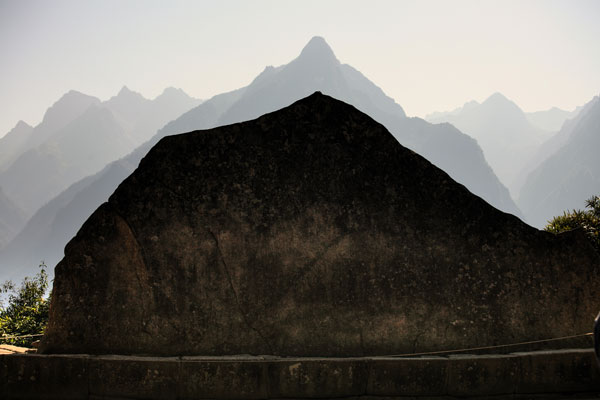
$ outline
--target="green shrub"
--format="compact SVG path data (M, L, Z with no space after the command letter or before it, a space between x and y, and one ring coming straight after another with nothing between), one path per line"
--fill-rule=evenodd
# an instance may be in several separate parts
M6 308L0 303L0 344L10 344L19 346L30 347L32 343L40 338L40 336L17 338L11 338L16 336L39 335L43 333L48 320L48 315L50 299L44 297L48 287L48 279L46 271L46 266L42 263L40 266L40 271L32 278L26 277L18 288L10 281L5 282L0 289L0 292L8 295L8 304Z
M586 210L574 210L571 212L564 212L563 216L558 216L552 219L545 228L545 230L554 233L558 233L578 228L582 228L587 234L596 250L600 251L600 196L594 196L586 201Z

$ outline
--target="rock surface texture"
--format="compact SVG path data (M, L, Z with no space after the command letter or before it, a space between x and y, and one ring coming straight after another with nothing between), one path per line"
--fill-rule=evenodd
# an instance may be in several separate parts
M188 355L272 354L286 356L348 356L381 355L507 343L589 332L599 306L600 260L582 234L574 232L557 236L531 228L515 217L496 210L420 156L400 145L384 127L350 106L318 92L283 109L248 122L162 138L105 204L96 210L66 247L65 257L56 267L49 326L39 351L49 353Z

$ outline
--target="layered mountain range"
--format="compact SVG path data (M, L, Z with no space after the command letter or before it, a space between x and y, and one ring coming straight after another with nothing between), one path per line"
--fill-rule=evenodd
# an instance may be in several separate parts
M422 119L407 117L402 107L356 69L339 61L324 39L316 36L307 44L298 57L287 64L277 67L268 67L247 86L227 93L220 94L185 112L159 129L160 123L144 125L154 117L153 113L144 113L133 107L124 107L116 100L136 96L125 90L113 99L103 103L91 100L82 112L91 107L110 110L116 124L130 141L144 142L127 155L119 159L113 153L113 162L98 170L88 172L78 180L70 174L62 183L65 189L53 196L45 195L38 201L28 205L28 211L40 206L17 236L0 251L0 268L13 276L31 273L42 259L52 266L62 258L64 245L77 231L87 216L106 200L124 178L130 174L149 150L164 136L248 120L283 107L317 90L351 104L384 125L401 144L422 155L457 181L498 209L523 217L505 187L490 168L477 141L449 123L432 124ZM122 123L132 117L139 116L138 123ZM14 193L24 192L29 194L26 189L21 188ZM20 126L22 130L27 131L27 126ZM89 111L94 115L100 111Z
M158 128L200 103L179 89L168 88L155 99L149 100L123 86L117 95L102 103L98 98L75 91L68 92L47 110L41 123L33 127L21 121L10 132L0 139L0 188L3 192L1 204L10 209L18 208L19 212L0 212L0 248L5 248L29 220L29 229L34 229L38 236L48 225L33 224L30 217L71 185L90 175L98 172L108 164L126 155L150 138ZM35 253L36 261L30 260L36 264L45 259L44 254ZM52 241L54 237L49 235L42 240Z
M175 89L167 89L154 100L148 100L124 87L119 94L104 102L94 97L74 91L69 92L48 109L41 123L34 128L20 123L0 141L0 147L3 151L0 155L0 186L29 216L73 183L100 170L110 162L121 158L149 139L156 130L172 119L196 105L198 101Z
M594 151L598 146L600 131L595 122L598 117L598 97L570 112L554 108L543 112L525 113L513 102L497 92L482 103L472 101L452 111L428 114L427 119L432 122L449 122L476 139L483 149L487 159L501 179L509 188L527 222L541 229L555 216L562 215L564 211L581 208L588 197L600 194L600 162ZM554 133L541 128L552 128Z
M495 93L480 104L473 101L450 113L439 113L426 116L431 123L448 122L455 126L463 132L477 140L478 144L482 147L485 157L498 177L514 194L516 181L520 172L539 145L551 136L552 132L545 131L533 125L522 110L513 102L499 93Z
M101 171L74 184L53 198L45 197L47 204L36 213L17 237L0 252L0 264L4 270L11 268L15 272L34 267L42 258L52 265L61 258L64 245L68 239L74 235L87 215L106 199L118 185L137 165L139 161L158 140L167 135L228 124L250 119L288 105L294 101L318 90L351 104L385 125L394 135L399 142L424 156L470 190L501 210L520 216L519 211L506 189L500 182L486 162L481 150L475 141L449 124L433 125L419 118L407 118L403 108L352 66L341 64L323 38L315 37L306 46L298 57L288 64L278 67L268 67L246 87L216 96L185 113L162 128L150 139L124 158L108 165ZM150 133L150 127L145 132Z
M584 106L575 118L567 121L559 132L549 140L536 156L541 162L522 175L526 176L519 194L518 203L532 225L540 227L544 226L552 216L562 215L564 211L582 208L585 200L593 196L600 195L600 158L597 153L600 148L600 99L596 97Z
M583 106L577 106L574 110L570 111L563 110L557 107L553 107L547 110L534 112L524 113L531 124L543 130L551 132L556 132L562 128L562 126L566 120L575 118L579 113Z

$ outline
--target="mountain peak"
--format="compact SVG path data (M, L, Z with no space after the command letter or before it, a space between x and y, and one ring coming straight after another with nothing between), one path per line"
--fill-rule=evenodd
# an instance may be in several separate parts
M181 88L177 88L170 86L172 87L167 87L163 90L162 94L180 93L185 93Z
M484 101L484 103L487 102L510 102L510 100L500 92L495 92Z
M7 133L2 137L0 139L1 140L8 137L21 137L21 138L25 137L29 135L33 129L33 127L21 120L19 120L15 126ZM4 147L2 150L5 151Z
M125 84L120 90L117 95L116 97L122 97L120 98L127 97L136 97L143 98L143 97L140 93L130 90Z
M133 93L125 84L120 90L118 93L118 95L122 95L126 94Z
M75 90L70 90L52 105L46 112L44 116L44 120L56 118L60 119L59 115L63 116L68 115L73 116L77 115L87 109L91 104L101 102L96 97L90 96Z
M327 43L323 37L318 36L314 36L307 44L303 49L299 57L300 59L304 59L312 62L326 60L332 60L338 63L338 61L332 49Z
M494 109L495 112L510 113L522 115L523 120L525 118L524 113L518 105L499 92L495 92L482 103L480 104L485 108L490 109Z
M168 87L163 90L161 94L152 100L157 101L163 104L172 104L184 102L191 102L195 105L198 100L189 95L183 90L180 88Z
M174 97L181 97L190 98L190 97L183 89L179 88L171 87L166 87L162 92L157 98L160 97L169 97L167 98Z
M29 125L29 124L22 120L19 120L15 126L14 129L23 129L25 128L30 129L33 127Z
M77 100L84 99L95 99L95 102L99 100L93 96L90 96L76 90L69 90L69 91L59 98L59 100L55 102L54 106L55 105L65 101Z

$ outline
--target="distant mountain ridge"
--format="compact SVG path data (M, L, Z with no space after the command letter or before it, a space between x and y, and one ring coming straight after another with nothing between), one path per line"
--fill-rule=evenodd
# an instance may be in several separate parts
M546 158L534 169L527 176L518 198L518 202L527 217L527 221L536 227L543 227L553 216L562 215L564 211L583 208L584 201L594 195L600 194L600 158L598 154L600 147L600 99L596 97L583 107L577 117L566 122L560 132L555 135L546 147Z
M582 107L578 107L571 111L562 110L556 107L551 107L553 108L543 111L525 113L530 123L546 131L557 132L561 129L564 123L569 119L575 118L580 111Z
M343 99L360 108L379 113L373 117L381 119L388 114L397 118L406 118L405 110L392 99L384 94L384 92L352 67L340 63L331 49L322 37L313 37L304 48L299 56L288 64L277 68L268 68L249 85L239 100L219 118L219 125L253 119L265 113L270 112L289 104L312 93L318 89L339 99Z
M563 110L557 107L553 107L547 110L532 112L525 112L525 115L530 124L544 131L553 132L558 132L566 121L575 117L581 110L583 106L578 106L572 111ZM462 112L476 107L481 104L475 100L471 100L462 106L450 111L438 111L427 114L424 118L428 121L436 122L443 121L450 116L456 116Z
M530 174L537 168L547 159L558 151L566 144L575 128L580 120L579 116L584 114L599 100L598 95L586 104L579 106L571 113L572 117L563 122L560 130L542 143L532 155L522 169L517 179L514 183L515 192L517 201L522 191L526 181Z
M429 114L428 119L431 123L449 122L465 133L477 140L483 151L487 160L500 179L513 193L517 193L516 182L522 169L527 163L530 156L553 133L545 131L532 125L523 111L513 102L500 93L494 93L482 103L470 102L463 107L447 113Z
M0 159L0 170L5 170L20 156L27 151L34 148L48 140L52 135L63 128L83 113L91 104L99 104L100 100L95 97L86 95L76 91L72 90L64 95L51 106L46 112L41 122L36 126L23 132L15 134L14 129L6 135L0 139L0 148L4 148L9 140L18 141L19 145L12 149L12 151L5 156L3 151Z
M17 157L14 155L22 154L24 148L34 128L25 122L20 120L13 129L0 139L0 171L4 170Z
M0 248L10 241L23 227L26 221L26 216L22 209L7 196L0 187Z
M72 183L99 170L107 163L126 154L126 149L133 145L108 109L92 104L82 114L60 130L45 142L24 152L4 171L0 174L0 185L31 215L49 199L57 195Z
M188 96L181 90L169 88L152 101L124 87L119 94L104 102L95 97L86 95L76 91L70 91L64 95L47 110L41 123L33 128L21 121L6 135L0 139L0 186L18 206L26 220L48 201L79 180L99 171L109 163L126 155L142 143L148 140L157 129L196 105L200 102ZM0 236L9 241L22 227L17 230L7 228L10 217L0 213Z
M23 209L30 215L46 202L80 179L97 172L109 163L124 156L151 137L148 131L155 131L167 122L198 103L186 95L186 100L175 99L176 105L174 110L166 108L162 96L173 96L173 92L166 91L154 100L148 100L124 87L118 95L103 103L97 98L74 91L68 92L48 110L41 124L35 127L19 147L20 153L0 174L0 184Z
M164 136L248 120L284 107L314 92L319 91L353 105L387 127L401 144L425 157L471 191L503 211L521 215L517 207L510 197L508 191L500 182L487 163L480 148L474 140L448 124L433 125L419 118L407 118L403 108L354 68L339 62L323 38L312 38L298 57L287 64L277 67L268 67L247 86L233 91L215 96L168 123L149 140L124 158L109 165L93 177L72 185L69 189L43 208L44 218L35 215L22 234L0 252L0 265L3 269L8 264L16 267L13 271L30 266L30 261L24 262L23 249L28 246L44 252L30 251L27 257L42 257L52 266L61 259L64 245L77 231L85 218L80 217L107 200L108 194L120 184L124 175L132 172L150 148ZM33 235L37 232L53 232L53 239ZM102 193L93 194L95 186L104 188ZM90 199L88 203L75 201L76 197ZM35 227L34 221L43 221L44 227ZM45 243L57 242L50 250Z

